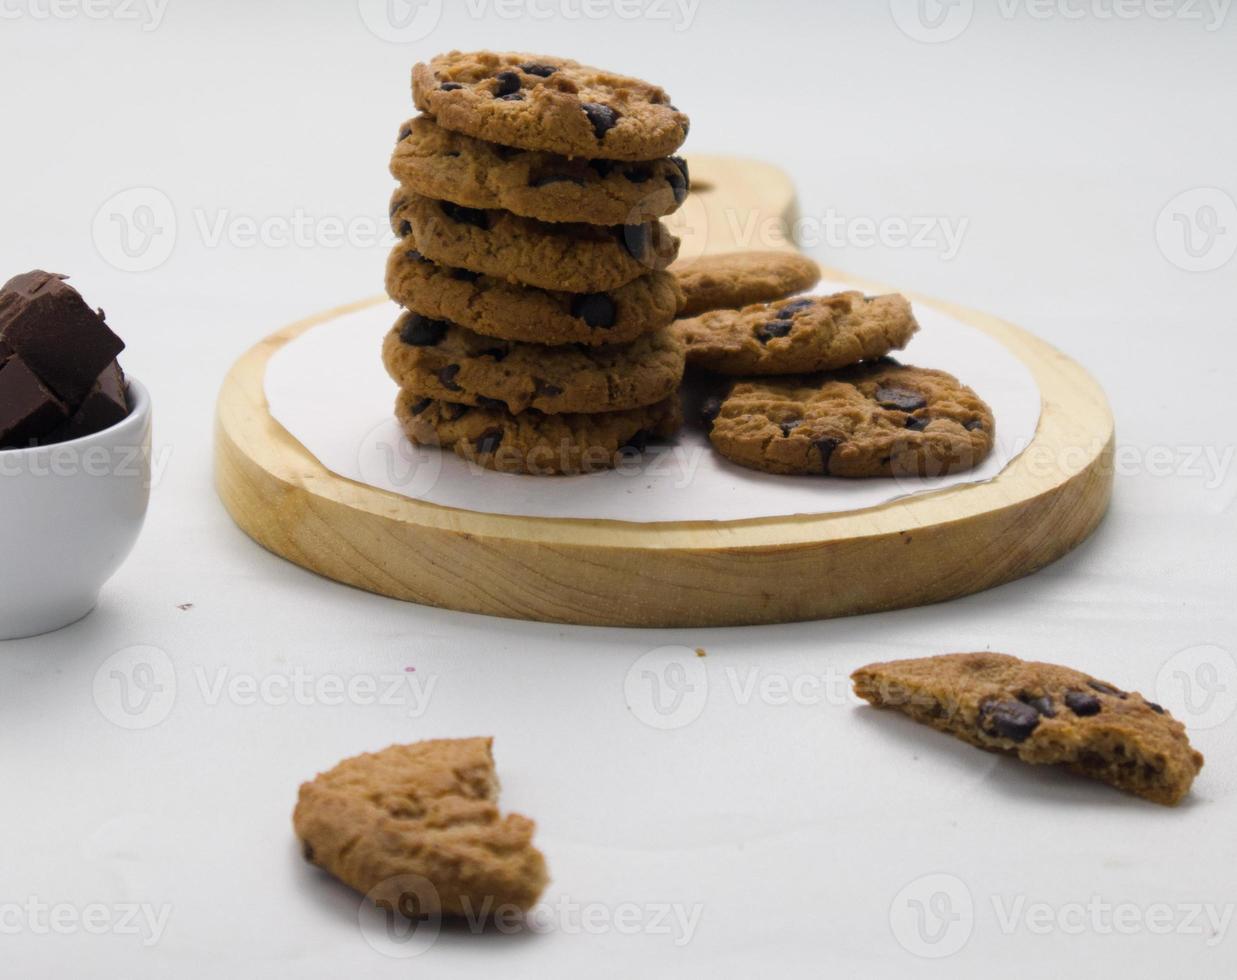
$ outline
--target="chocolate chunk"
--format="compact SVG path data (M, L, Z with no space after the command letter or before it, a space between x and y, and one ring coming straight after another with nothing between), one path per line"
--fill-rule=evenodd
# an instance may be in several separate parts
M412 134L412 130L410 126L405 126L400 130L397 142L401 142L407 139Z
M465 88L462 84L454 82L445 82L440 85L440 91L453 91Z
M471 406L463 404L453 403L444 403L442 410L442 415L445 420L450 421L457 421L467 415L471 410Z
M539 77L545 78L549 77L558 71L557 67L533 63L521 65L521 70L527 74Z
M0 370L0 448L24 448L63 423L68 415L66 407L29 367L21 356L11 355Z
M397 231L398 236L402 238L408 238L412 233L412 227L410 221L404 220L399 225Z
M460 365L454 364L446 366L439 371L437 377L440 384L449 391L456 392L463 390L454 380L460 371Z
M569 182L581 187L586 186L586 181L582 178L574 175L558 174L546 174L530 179L529 186L533 188L541 188L555 184Z
M906 424L906 428L913 431L925 431L929 424L930 419L922 418L917 418L913 416L908 416Z
M1076 715L1082 717L1094 716L1102 710L1101 702L1093 695L1078 691L1069 691L1064 696L1065 705Z
M411 261L423 264L433 264L433 262L418 251L414 249L405 251L405 258Z
M51 445L94 434L116 425L127 417L130 410L124 376L118 362L113 362L101 375L81 405L63 425L45 435L39 442L44 445Z
M670 157L671 162L677 166L679 172L670 174L667 179L671 187L676 203L681 204L686 200L690 189L690 180L688 166L685 160L680 157Z
M634 184L642 184L651 180L653 175L651 169L644 167L639 167L634 169L628 169L624 171L624 175L628 181Z
M618 124L619 115L613 108L597 103L582 103L582 108L591 123L597 139L602 140L607 132L614 128Z
M824 438L816 442L815 445L821 455L822 463L822 472L827 475L829 474L831 458L836 449L841 445L841 441L833 438Z
M1056 716L1056 712L1051 699L1048 695L1033 696L1025 692L1018 695L1019 701L1033 708L1041 715L1045 717L1052 718Z
M1040 723L1040 714L1035 708L1017 701L1007 701L993 702L989 701L980 706L980 725L988 733L1017 742L1022 742L1031 736Z
M513 102L521 102L525 100L524 94L519 92L508 94L497 97L496 101Z
M598 159L589 161L589 167L595 171L603 179L610 175L616 165L613 161Z
M571 316L582 319L588 326L594 328L607 329L613 327L617 318L617 306L611 297L604 293L576 295L571 302Z
M876 388L875 399L882 408L890 409L910 413L926 407L927 403L926 399L916 392L903 388L891 386L883 386Z
M400 331L400 338L403 343L412 346L427 347L437 345L445 335L451 325L448 321L433 319L414 313L410 313L406 317Z
M970 420L964 424L964 428L968 431L982 431L984 428L984 423L980 420Z
M506 412L509 411L509 406L504 402L498 399L478 395L476 398L477 406L489 410Z
M496 86L494 92L495 97L507 96L519 92L522 86L522 81L518 72L511 70L499 72L496 76Z
M701 410L701 418L704 424L706 431L711 431L716 420L720 414L722 406L722 400L718 397L714 396L706 399L702 405Z
M563 389L542 379L535 379L535 397L556 397L563 395Z
M767 343L772 339L783 338L789 335L793 329L793 323L787 320L774 319L759 327L756 333L757 339L762 343Z
M1090 687L1094 690L1124 700L1128 698L1127 693L1109 684L1094 680L1088 682Z
M795 300L782 306L775 314L776 318L781 319L791 319L799 312L814 305L813 300L805 298L803 299Z
M0 291L0 335L33 373L71 410L82 403L101 374L126 346L108 327L101 313L94 312L76 291L64 282L66 277L41 271L34 271L11 279Z
M481 454L487 454L495 452L501 444L503 439L504 433L502 429L489 429L477 439L475 444L477 452Z
M797 420L791 420L780 422L780 428L784 437L788 437L791 433L802 424L802 420L795 419Z
M481 278L481 274L470 270L459 268L455 268L451 270L450 275L452 279L465 282L474 283Z
M1154 712L1161 715L1166 714L1166 710L1162 706L1157 703L1146 701L1147 706Z
M620 230L620 238L627 251L631 256L639 261L643 261L650 249L651 237L650 229L647 224L623 226Z
M415 416L421 414L431 403L433 399L427 398L422 398L412 404L409 409L411 415Z
M448 218L457 223L470 225L482 230L488 230L489 222L487 213L483 210L464 207L447 201L441 201L439 207Z

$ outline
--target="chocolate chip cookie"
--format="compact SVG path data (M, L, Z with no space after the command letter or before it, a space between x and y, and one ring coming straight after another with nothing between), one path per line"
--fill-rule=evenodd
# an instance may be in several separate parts
M705 405L712 444L722 455L743 466L776 474L817 474L853 478L892 476L938 476L972 469L986 458L993 447L995 424L989 407L971 390L944 372L877 362L832 374L736 384L724 400Z
M505 905L527 910L535 904L549 881L544 857L532 844L535 823L520 815L501 816L497 803L499 786L492 755L492 738L469 738L392 746L380 752L352 757L301 786L292 822L306 858L381 906L411 917L486 915Z
M422 196L402 187L392 200L392 227L406 245L439 264L458 267L545 289L579 293L601 292L618 288L652 271L666 269L678 255L679 240L657 221L627 226L608 227L573 223L545 223L500 210L472 209Z
M612 468L642 451L650 440L671 437L681 425L681 412L677 396L655 405L620 412L547 415L532 409L515 415L496 407L475 407L430 399L405 391L397 398L396 415L408 437L415 443L453 449L457 455L480 466L504 472L542 476L590 473Z
M719 310L679 322L675 328L687 345L689 365L723 374L736 375L788 375L839 369L866 359L876 359L906 345L919 328L908 301L900 295L869 297L855 291L828 296L814 296L753 305L737 310Z
M405 124L391 162L391 172L402 184L423 195L475 209L502 209L547 222L574 222L610 226L638 224L674 213L684 202L690 189L688 164L680 157L633 163L563 157L545 152L513 149L442 129L428 116L420 116Z
M812 288L822 279L819 266L808 257L793 252L775 251L750 251L707 256L675 265L671 271L676 275L686 300L681 316L692 317L718 309L737 309L758 303L765 303L789 297Z
M443 128L509 146L555 153L563 156L642 162L672 155L688 136L689 118L673 106L667 93L657 86L564 59L538 55L487 52L452 52L413 67L413 96L417 108L432 115Z
M593 346L627 342L669 326L681 305L682 295L670 272L652 272L612 291L584 294L549 291L511 283L505 279L436 264L414 250L401 245L392 251L386 269L386 287L391 298L405 307L430 318L450 320L487 336L548 345L578 343Z
M1079 671L1053 664L1029 662L997 653L969 653L874 664L856 671L852 677L856 694L878 707L894 708L917 720L986 750L1012 755L1027 763L1059 765L1160 804L1175 805L1185 797L1204 762L1203 756L1191 748L1184 726L1157 704Z
M585 348L572 345L553 347L492 339L443 320L430 319L416 313L405 313L384 339L383 358L387 371L400 387L437 400L499 408L516 414L531 408L548 414L612 412L642 407L670 398L679 389L685 366L682 345L667 328L627 344Z

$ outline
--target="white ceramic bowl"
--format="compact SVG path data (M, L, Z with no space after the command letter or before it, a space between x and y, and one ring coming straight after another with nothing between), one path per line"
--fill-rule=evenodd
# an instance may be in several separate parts
M150 490L151 402L145 387L131 377L127 380L131 411L123 421L99 433L53 446L0 451L0 640L37 635L64 627L86 616L95 606L101 587L116 572L133 547L145 519Z

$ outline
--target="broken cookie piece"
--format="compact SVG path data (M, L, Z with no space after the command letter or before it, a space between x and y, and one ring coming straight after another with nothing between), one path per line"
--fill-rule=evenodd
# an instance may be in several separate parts
M307 859L384 907L403 909L406 897L400 893L400 879L426 881L432 886L412 896L421 913L451 917L473 916L512 905L526 911L534 905L549 881L544 856L531 844L535 823L520 815L501 816L496 802L499 790L490 737L394 745L382 751L350 758L301 787L293 821Z
M1186 796L1205 759L1190 746L1184 726L1157 704L1071 668L1045 663L1028 662L997 653L968 653L872 664L852 674L855 693L875 706L897 709L910 717L986 750L1010 754L1030 764L1056 764L1158 803L1174 806Z

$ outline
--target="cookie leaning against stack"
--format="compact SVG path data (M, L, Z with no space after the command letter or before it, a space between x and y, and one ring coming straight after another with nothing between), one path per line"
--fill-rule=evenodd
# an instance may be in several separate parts
M680 424L678 392L685 365L684 344L670 328L684 301L676 279L666 269L678 255L678 241L659 220L680 208L690 190L687 164L673 154L687 136L688 122L659 87L562 59L533 55L453 52L413 68L413 96L420 114L402 127L390 169L400 184L391 201L390 218L399 242L387 262L386 291L406 310L384 340L383 363L401 388L395 414L411 441L453 449L459 456L495 470L538 475L582 473L613 467L624 453L640 451L648 439L672 436Z

